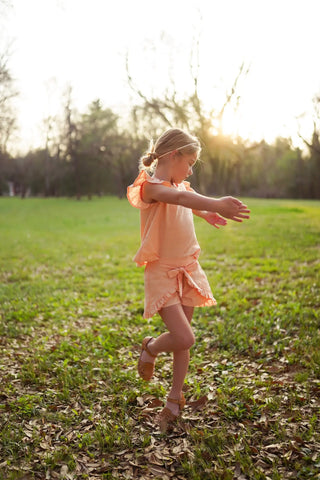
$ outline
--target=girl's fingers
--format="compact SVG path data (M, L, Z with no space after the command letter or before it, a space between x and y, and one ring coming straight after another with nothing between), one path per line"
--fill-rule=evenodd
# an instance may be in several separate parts
M243 220L244 219L249 219L250 217L249 215L245 215L241 213L239 213L235 215L231 218L233 221L242 222Z
M234 218L235 219L233 220L238 219L236 220L241 222L245 219L249 219L250 217L238 215L238 216Z

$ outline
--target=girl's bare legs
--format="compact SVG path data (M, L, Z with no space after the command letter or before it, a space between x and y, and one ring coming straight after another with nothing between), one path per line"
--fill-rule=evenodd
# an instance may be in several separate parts
M172 387L169 393L169 397L176 399L180 399L183 385L187 373L190 357L189 350L193 345L195 340L193 332L190 325L193 312L193 307L188 307L178 304L162 308L159 313L169 331L152 340L148 344L149 349L152 354L156 355L161 352L173 352L173 378ZM179 411L179 406L168 401L167 406L172 411L174 415L178 415ZM146 351L143 359L143 361L154 361L155 359L149 356Z
M184 382L188 369L190 358L190 353L189 349L187 350L173 351L173 378L172 387L168 396L175 399L180 399L183 386ZM192 318L194 308L190 307L182 306L185 316L190 326ZM179 415L179 405L168 402L167 403L166 407L170 408L174 415ZM194 335L193 337L193 344L194 342Z

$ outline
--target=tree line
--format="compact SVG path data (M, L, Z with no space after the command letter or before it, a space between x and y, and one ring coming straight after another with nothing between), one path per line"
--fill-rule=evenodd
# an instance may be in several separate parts
M139 101L132 107L126 121L110 108L105 108L99 99L94 100L82 114L72 105L72 91L70 87L64 99L63 114L59 118L50 116L43 121L45 140L43 147L30 151L22 156L12 156L8 150L8 139L14 128L15 118L10 102L15 95L12 78L5 62L0 57L0 195L41 196L72 196L79 199L84 196L90 198L94 195L110 195L125 196L127 187L137 175L138 159L148 147L150 138L156 138L164 129L174 126L186 129L197 136L202 144L202 153L191 182L199 191L209 195L221 195L228 194L245 196L320 199L320 133L319 122L315 121L310 141L305 139L306 151L293 147L289 138L278 138L272 145L265 142L254 143L223 135L221 125L225 109L235 95L238 79L243 73L243 65L222 107L208 112L199 98L196 78L194 78L194 91L187 97L180 99L176 91L167 92L160 98L149 98L136 87L128 70L128 83L135 92ZM319 119L320 98L315 97L314 104Z

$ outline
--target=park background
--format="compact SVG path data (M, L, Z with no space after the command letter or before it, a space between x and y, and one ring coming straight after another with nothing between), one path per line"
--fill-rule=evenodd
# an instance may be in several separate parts
M320 70L318 56L317 21L320 7L317 1L258 1L164 1L160 4L143 0L134 3L122 0L113 5L108 1L95 0L89 5L87 1L33 0L28 2L3 0L0 4L1 14L0 98L1 112L0 135L0 194L27 196L60 196L125 195L126 187L136 175L138 157L164 129L173 126L185 128L199 137L203 146L202 159L192 181L201 192L214 195L229 194L265 197L296 198L319 198L320 145L319 140Z
M98 479L270 480L319 478L320 461L319 252L320 219L319 186L319 93L318 31L319 5L318 1L148 1L1 0L0 5L1 40L0 93L0 480ZM227 226L218 230L195 217L195 227L202 250L200 259L218 302L217 308L196 309L193 321L196 339L185 389L187 404L181 420L170 434L162 436L154 424L154 416L163 403L171 380L171 365L166 354L158 358L155 381L147 385L137 376L136 365L142 338L164 331L160 317L143 320L143 271L131 261L139 245L139 212L124 199L127 186L137 174L138 157L148 146L149 139L171 125L183 126L199 136L204 150L191 181L199 191L213 195L236 194L251 208L251 219L241 224L229 221Z

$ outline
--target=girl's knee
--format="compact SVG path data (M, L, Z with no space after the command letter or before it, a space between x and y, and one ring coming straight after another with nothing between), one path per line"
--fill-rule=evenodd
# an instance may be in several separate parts
M178 338L176 343L177 349L178 350L188 350L194 345L195 341L195 337L193 333L194 332L189 332L189 333L182 336Z

